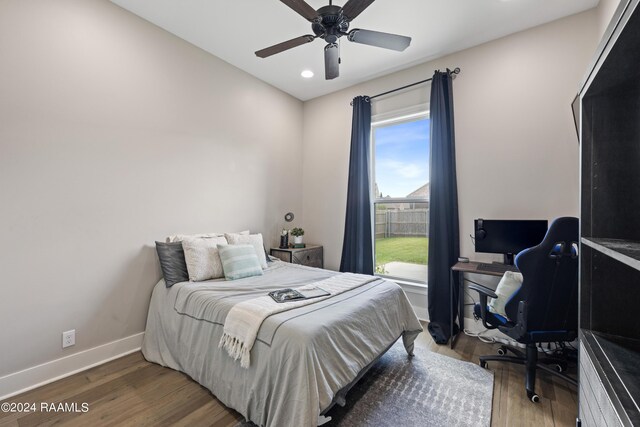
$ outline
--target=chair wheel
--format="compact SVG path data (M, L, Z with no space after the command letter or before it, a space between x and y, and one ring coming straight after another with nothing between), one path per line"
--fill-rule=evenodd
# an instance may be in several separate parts
M482 368L487 369L488 365L487 366L487 362L480 360L479 364Z
M538 403L540 400L539 396L534 392L532 391L527 390L527 395L530 400L534 403Z
M555 364L555 366L554 367L557 372L562 373L564 370L563 366L560 364Z
M502 346L497 350L497 354L501 356L503 356L507 354L507 351L505 347L503 346Z

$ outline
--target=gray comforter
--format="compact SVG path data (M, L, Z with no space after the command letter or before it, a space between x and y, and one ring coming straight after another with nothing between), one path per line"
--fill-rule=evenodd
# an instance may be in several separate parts
M192 283L179 283L167 289L162 280L154 287L142 350L147 360L184 372L211 391L222 402L260 426L316 426L320 413L331 405L336 393L351 383L365 367L373 361L401 336L409 354L413 349L413 342L422 328L405 294L397 284L379 279L344 293L310 305L276 314L266 319L262 325L251 353L251 367L244 369L218 346L226 315L234 304L263 295L272 290L305 285L338 274L331 271L275 262L261 276L232 281L223 280Z

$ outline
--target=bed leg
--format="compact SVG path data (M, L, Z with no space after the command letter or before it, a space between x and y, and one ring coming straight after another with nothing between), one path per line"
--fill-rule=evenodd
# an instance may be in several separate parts
M332 418L329 415L329 417L321 415L318 417L318 421L317 425L320 426L330 421L331 421Z

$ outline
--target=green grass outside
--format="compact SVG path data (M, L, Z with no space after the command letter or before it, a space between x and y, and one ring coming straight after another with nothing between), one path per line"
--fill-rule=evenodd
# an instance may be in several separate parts
M409 263L426 265L428 257L428 237L394 237L392 238L379 238L375 240L376 266L395 261Z

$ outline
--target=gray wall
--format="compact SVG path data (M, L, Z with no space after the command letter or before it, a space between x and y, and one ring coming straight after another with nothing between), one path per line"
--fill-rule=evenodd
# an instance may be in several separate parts
M331 94L304 103L304 137L303 166L304 172L303 201L308 240L325 244L325 266L335 270L339 266L344 228L351 119L350 100L357 95L372 95L430 77L435 69L460 67L463 71L454 81L455 110L461 245L462 255L484 260L499 259L491 255L475 254L469 235L473 230L473 218L550 218L578 214L578 146L570 106L598 40L596 9L518 33ZM374 114L383 115L390 111L413 107L428 100L429 87L424 85L412 90L398 93L373 103Z
M596 9L597 23L596 31L600 38L608 26L611 20L611 18L619 4L620 4L620 0L600 0Z
M267 245L274 242L285 212L292 210L302 220L301 187L293 177L301 174L302 103L105 0L2 0L0 6L0 226L4 243L0 251L1 292L0 301L0 376L143 331L151 290L160 276L153 241L177 232L231 231L246 228L267 234ZM61 331L77 329L76 346L61 350Z
M342 243L351 111L348 103L354 95L376 93L430 76L434 69L460 65L464 71L455 82L462 236L468 233L473 216L551 216L577 213L577 148L568 106L590 56L617 0L602 0L596 12L587 12L402 71L303 104L247 74L103 0L1 0L0 9L0 223L5 245L0 250L0 271L3 281L0 303L0 376L144 331L150 291L160 275L152 241L173 233L247 229L265 232L268 242L274 243L285 211L296 212L296 224L306 228L306 241L325 244L326 266L337 269ZM380 101L374 108L376 115L428 100L425 89ZM77 346L61 350L61 331L76 328ZM464 237L463 254L473 254L468 240ZM489 167L479 167L479 160L489 158Z

